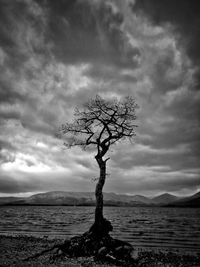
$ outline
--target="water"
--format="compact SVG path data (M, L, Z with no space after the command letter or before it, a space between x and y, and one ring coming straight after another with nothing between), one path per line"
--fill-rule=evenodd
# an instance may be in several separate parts
M111 221L114 228L112 236L129 242L134 246L138 248L167 249L172 249L183 250L187 252L200 252L200 209L182 208L171 208L127 207L104 207L104 216ZM23 234L38 236L45 236L61 238L69 238L73 236L87 231L93 222L94 214L94 207L86 207L46 206L6 206L0 206L0 234L10 234L14 235Z

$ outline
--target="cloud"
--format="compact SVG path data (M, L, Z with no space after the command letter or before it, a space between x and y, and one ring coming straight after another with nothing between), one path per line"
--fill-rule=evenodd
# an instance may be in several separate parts
M109 64L119 66L124 65L122 66L137 67L137 59L135 59L141 55L138 47L133 47L130 42L128 37L123 30L123 15L113 2L93 1L83 1L79 0L75 1L57 1L57 2L49 0L47 3L40 3L43 8L47 5L48 13L48 22L46 31L47 37L51 43L51 50L58 60L65 63L78 64L78 63L87 62L93 63L97 61L102 62L104 65Z
M84 191L92 191L94 186L91 180L83 179L82 177L74 175L73 177L68 176L65 172L49 173L37 173L37 175L33 173L29 173L16 171L15 174L10 172L9 176L5 171L1 171L0 181L1 189L0 193L11 193L9 194L18 193L25 193L32 192L32 195L34 192L51 191L62 191L64 187L66 191L73 191L80 192L80 187Z
M12 176L6 175L1 175L0 179L1 187L1 193L9 193L11 194L16 193L20 193L33 192L39 190L40 188L39 184L35 183L30 183L30 181L28 180L20 181L16 179L15 180Z
M105 187L108 192L114 190L115 192L122 193L136 194L139 192L146 195L154 195L162 193L167 191L176 194L180 192L191 192L195 190L198 190L199 186L199 177L198 173L190 173L186 171L167 171L167 169L163 168L159 166L155 167L151 167L145 166L137 167L137 166L127 170L116 169L112 172L111 176L108 176L107 181Z
M158 0L141 0L143 1L138 1L132 6L133 12L139 12L146 15L151 21L155 25L160 25L162 26L168 24L172 27L175 33L175 36L178 41L179 46L186 50L187 53L195 67L197 68L195 72L196 80L195 88L199 90L199 77L200 71L199 67L200 61L200 53L199 51L200 37L199 31L200 27L199 17L200 7L198 1L194 0L190 1L184 0L179 0L171 2L165 0L161 2Z
M137 111L139 128L133 144L121 143L111 149L111 160L108 164L108 172L112 174L107 179L105 190L128 193L150 192L168 191L191 192L196 189L199 172L199 111L200 97L197 85L199 66L197 14L194 0L189 3L177 1L177 7L172 3L141 0L130 6L129 1L91 1L87 0L65 1L38 1L34 0L13 2L0 0L0 68L1 72L0 85L0 151L2 192L20 192L59 190L91 191L94 186L90 180L98 176L98 168L94 158L95 150L82 151L75 149L67 150L62 147L62 140L55 139L55 134L61 124L72 119L74 106L80 106L90 98L98 94L104 97L133 95L140 107ZM185 16L187 4L190 16ZM189 17L193 23L192 29L189 22Z

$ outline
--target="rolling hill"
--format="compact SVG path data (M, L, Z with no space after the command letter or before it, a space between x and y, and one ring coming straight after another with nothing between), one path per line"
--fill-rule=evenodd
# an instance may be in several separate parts
M19 197L0 197L0 205L4 205L10 203L21 201L25 200L25 198Z
M165 204L173 202L179 199L180 199L180 198L171 194L167 193L163 194L162 194L158 196L153 198L152 201L153 203L158 204Z
M0 198L0 205L56 205L79 206L95 206L95 197L93 192L72 192L58 191L54 191L50 192L35 194L26 198L6 197ZM189 197L184 198L180 198L176 196L167 193L157 196L153 198L148 198L144 196L138 195L127 195L111 193L104 193L104 206L122 206L126 207L131 206L150 206L185 207L200 207L200 192L196 194Z
M179 200L172 202L168 205L166 206L173 207L189 207L196 208L200 207L200 192L197 193L189 197L183 198Z
M32 196L20 201L14 202L11 204L38 205L87 205L95 205L95 197L94 193L90 192L68 192L58 191L54 191L52 192L43 193L32 195ZM120 195L113 193L104 193L104 201L105 205L110 206L124 206L137 205L135 206L142 205L146 205L151 203L150 199L143 196L135 195L137 196Z

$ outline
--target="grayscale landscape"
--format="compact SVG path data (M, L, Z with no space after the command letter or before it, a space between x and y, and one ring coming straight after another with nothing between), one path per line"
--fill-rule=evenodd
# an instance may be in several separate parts
M199 267L200 263L200 85L200 5L198 0L19 0L0 0L0 221L0 267L40 267L45 266L109 267L113 266L132 267Z

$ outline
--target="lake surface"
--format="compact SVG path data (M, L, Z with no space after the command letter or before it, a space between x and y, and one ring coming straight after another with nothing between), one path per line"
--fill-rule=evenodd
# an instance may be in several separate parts
M172 249L183 250L187 252L200 252L200 209L184 208L171 208L127 207L104 207L104 216L111 221L114 228L112 236L129 242L134 246L138 248L167 249ZM68 238L87 231L93 222L94 214L94 207L89 207L43 206L0 206L0 234L9 234L16 235L21 234L39 236L45 236L61 238Z

